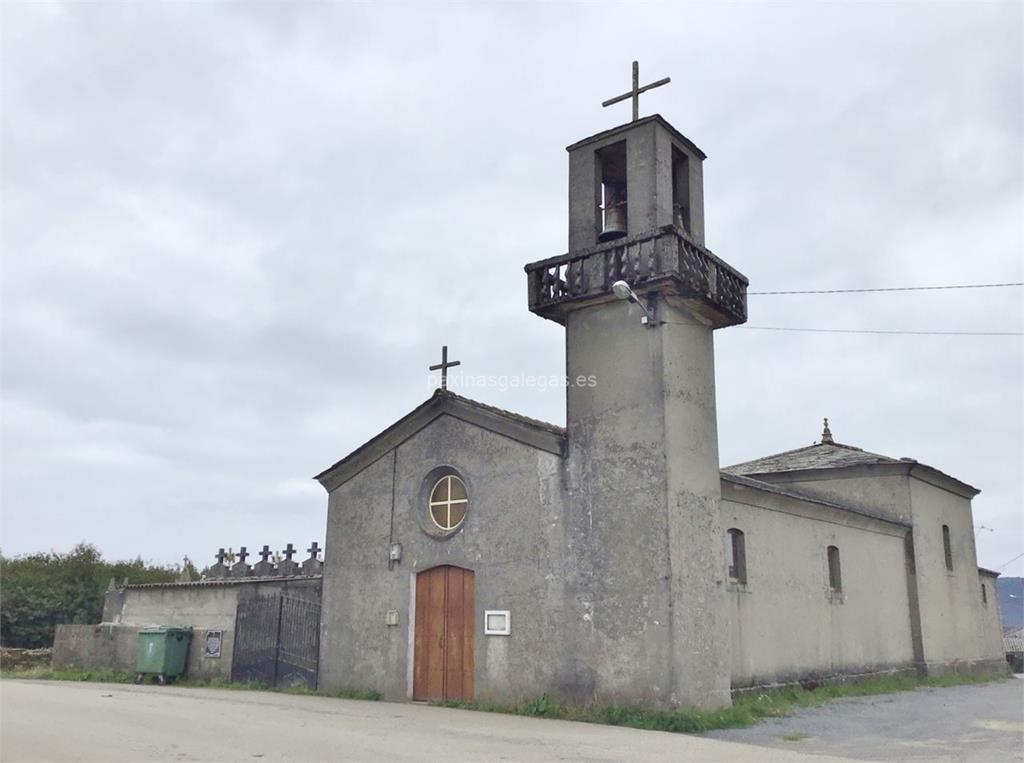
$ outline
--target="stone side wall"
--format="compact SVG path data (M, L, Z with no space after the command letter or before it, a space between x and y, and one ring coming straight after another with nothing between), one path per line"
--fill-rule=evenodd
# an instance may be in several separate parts
M142 626L110 624L90 625L65 624L56 626L52 663L53 668L96 669L112 669L134 672L137 666L137 653L138 633ZM233 637L233 629L225 629L221 658L208 658L203 655L203 646L208 628L193 629L193 635L188 651L186 677L204 679L219 678L230 679Z
M275 579L250 578L240 580L180 584L174 583L133 586L107 592L103 610L104 623L97 625L59 625L56 629L52 664L56 667L134 671L136 667L138 630L151 625L185 627L193 629L193 636L188 655L187 676L193 678L230 678L236 610L239 599L283 593L319 602L322 584L319 576ZM204 657L203 650L206 635L209 630L220 630L224 634L220 658Z
M914 654L903 546L905 528L797 499L771 494L723 481L722 527L738 529L745 533L747 585L727 584L732 648L732 684L734 689L871 673L914 670ZM830 593L827 548L833 544L840 550L842 595Z
M912 581L916 603L917 659L921 668L933 675L966 670L987 671L1001 669L992 653L985 630L986 615L982 606L970 499L926 480L920 467L894 466L832 470L827 474L770 475L771 481L889 514L912 522L915 570ZM946 570L942 533L943 523L950 527L954 571ZM899 475L894 472L909 469L909 473Z

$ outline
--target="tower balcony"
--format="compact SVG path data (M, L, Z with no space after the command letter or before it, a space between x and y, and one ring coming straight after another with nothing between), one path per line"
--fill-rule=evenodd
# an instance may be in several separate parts
M529 310L564 325L570 311L615 299L611 284L624 279L639 295L656 292L680 298L693 311L718 328L744 323L747 319L747 278L705 248L695 243L676 226L670 225L639 236L618 239L589 248L536 262L527 265Z

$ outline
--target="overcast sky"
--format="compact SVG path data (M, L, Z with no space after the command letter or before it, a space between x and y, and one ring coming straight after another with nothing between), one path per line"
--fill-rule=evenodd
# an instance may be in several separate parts
M7 2L2 5L3 308L2 551L9 555L94 542L108 557L210 563L217 547L323 543L327 495L311 478L430 396L426 371L446 342L466 373L560 375L564 367L563 329L527 312L524 264L566 251L567 144L628 120L629 103L602 110L601 101L628 89L631 59L640 58L642 82L672 76L672 83L642 97L641 113L661 113L705 151L706 243L751 280L751 290L842 288L1022 281L1022 6L1018 3L418 5ZM896 457L913 457L982 489L974 505L979 564L998 568L1024 550L1022 523L1022 343L1021 338L804 334L729 328L716 333L720 450L723 465L811 444L828 415L837 441ZM1018 332L1024 328L1020 288L916 293L749 298L752 326ZM563 390L474 390L477 400L564 424ZM1003 574L1023 574L1023 559Z

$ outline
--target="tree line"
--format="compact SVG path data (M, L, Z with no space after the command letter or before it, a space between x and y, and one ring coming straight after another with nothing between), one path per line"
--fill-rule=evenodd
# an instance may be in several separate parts
M152 583L178 580L185 574L191 579L199 579L199 574L191 564L163 566L145 563L140 557L130 561L105 561L96 547L86 543L79 543L69 553L46 552L10 557L0 554L0 644L6 647L37 648L52 646L56 625L67 623L100 623L105 592L112 577L120 585L126 578L132 583Z

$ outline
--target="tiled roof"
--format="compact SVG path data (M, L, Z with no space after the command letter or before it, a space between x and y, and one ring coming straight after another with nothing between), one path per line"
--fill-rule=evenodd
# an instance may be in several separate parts
M740 475L752 475L807 470L837 468L864 465L907 463L917 463L911 459L897 459L873 453L849 445L823 442L723 468L726 473Z

